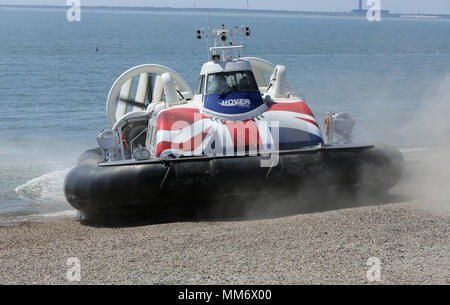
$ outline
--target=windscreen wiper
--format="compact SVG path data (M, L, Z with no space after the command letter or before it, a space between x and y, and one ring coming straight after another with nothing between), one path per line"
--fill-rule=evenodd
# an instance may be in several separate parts
M219 93L218 97L221 98L222 98L223 94L228 91L230 91L227 89L231 89L232 91L232 87L229 85L228 85Z

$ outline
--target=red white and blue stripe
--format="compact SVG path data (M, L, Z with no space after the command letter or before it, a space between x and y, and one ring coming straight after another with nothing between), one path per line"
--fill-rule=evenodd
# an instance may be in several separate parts
M209 156L232 155L251 152L293 149L316 146L324 142L319 126L308 106L302 101L296 100L276 103L272 104L267 111L252 119L244 121L224 121L202 114L199 108L191 107L183 107L159 110L157 120L156 147L156 157L163 158L185 156Z

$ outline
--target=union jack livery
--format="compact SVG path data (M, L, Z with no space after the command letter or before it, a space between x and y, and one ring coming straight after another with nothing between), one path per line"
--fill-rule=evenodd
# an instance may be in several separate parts
M324 143L319 126L309 108L302 100L292 100L272 104L261 116L243 121L233 121L217 120L213 117L201 114L199 108L189 107L180 107L173 109L162 109L157 115L156 148L156 156L160 158L190 156L223 155L232 155L242 153L255 153L261 151L281 150L315 146ZM276 137L272 134L276 132Z

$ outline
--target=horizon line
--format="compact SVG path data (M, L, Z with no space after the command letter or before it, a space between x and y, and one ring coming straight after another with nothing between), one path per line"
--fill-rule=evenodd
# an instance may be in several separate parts
M312 14L335 15L352 15L352 12L358 11L358 9L353 9L349 11L308 11L273 9L256 9L234 8L226 8L188 7L178 7L146 6L115 6L101 5L97 6L83 5L84 8L97 9L123 9L121 10L130 9L135 10L139 9L150 10L180 10L193 11L202 10L204 11L209 10L213 10L233 12L277 13L300 14ZM0 7L21 8L48 8L65 9L71 6L57 5L45 5L9 4L0 4ZM435 16L443 16L450 17L450 13L406 13L398 12L392 13L388 10L391 16L411 15L424 16L422 15ZM362 11L367 11L363 9Z

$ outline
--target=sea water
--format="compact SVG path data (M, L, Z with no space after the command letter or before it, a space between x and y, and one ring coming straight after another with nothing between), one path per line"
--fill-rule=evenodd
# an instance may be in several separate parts
M0 8L0 215L4 218L8 216L21 217L28 215L66 215L71 209L65 200L62 188L64 177L82 152L96 145L95 138L98 132L109 127L105 111L106 98L111 85L120 74L130 67L145 63L155 63L165 65L179 72L194 89L201 66L207 60L206 41L196 39L195 30L208 26L208 17L205 13L176 12L92 10L82 7L81 22L68 22L64 9L22 9ZM317 17L270 15L254 15L224 14L210 12L210 26L251 24L252 36L237 39L245 45L244 55L260 57L273 63L286 65L290 87L305 98L320 123L328 111L346 111L356 119L354 135L356 141L373 142L384 142L403 148L421 147L428 144L425 139L405 137L403 127L409 124L423 109L440 100L432 97L436 91L442 90L442 82L450 73L450 20L418 20L386 18L379 22L370 22L361 17ZM429 117L429 124L433 125L433 118Z

